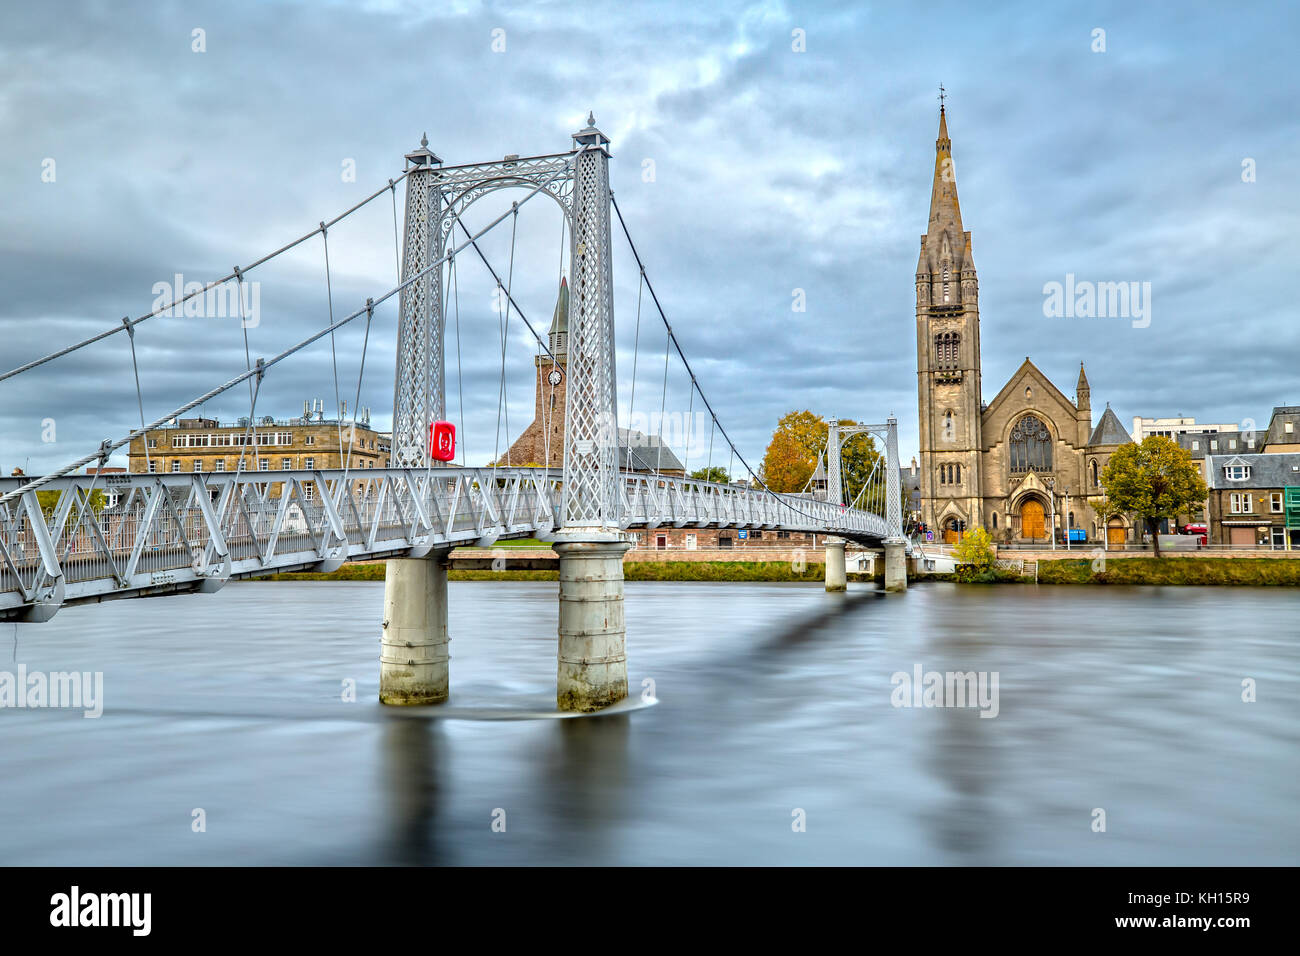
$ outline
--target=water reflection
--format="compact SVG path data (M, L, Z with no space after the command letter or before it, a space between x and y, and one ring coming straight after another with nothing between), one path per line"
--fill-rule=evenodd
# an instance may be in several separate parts
M385 848L380 855L384 862L406 865L450 863L448 849L439 843L440 802L444 797L444 784L448 771L442 721L396 716L384 722L382 732L384 756L382 777L379 788L388 800L384 831Z

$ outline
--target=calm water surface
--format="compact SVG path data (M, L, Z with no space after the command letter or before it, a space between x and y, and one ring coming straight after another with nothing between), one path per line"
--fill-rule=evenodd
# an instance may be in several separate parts
M382 583L233 583L221 592L65 609L46 625L0 625L0 671L103 671L105 712L97 721L73 711L0 709L0 862L8 864L686 863L903 864L1296 864L1300 855L1300 596L1289 590L925 585L888 597L860 584L830 596L815 585L628 583L629 677L635 696L651 678L659 704L618 715L554 720L555 583L452 582L452 702L446 707L395 711L376 704ZM894 708L890 675L919 664L927 671L998 671L1000 714L987 720L975 709ZM1241 702L1243 678L1257 681L1258 702ZM1092 833L1093 808L1106 810L1106 833ZM191 832L193 809L206 813L206 832ZM806 832L791 831L795 808L806 813ZM356 681L357 702L342 700L346 680ZM496 810L505 811L506 833L492 832Z

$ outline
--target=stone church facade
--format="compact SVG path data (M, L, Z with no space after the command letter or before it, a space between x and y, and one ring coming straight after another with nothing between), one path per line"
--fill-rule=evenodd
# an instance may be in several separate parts
M921 245L916 274L917 367L919 404L921 520L939 537L952 542L964 531L982 525L998 543L1049 544L1054 526L1060 536L1066 527L1084 530L1088 541L1119 543L1132 538L1132 530L1123 518L1112 518L1103 525L1096 508L1105 494L1099 479L1112 452L1131 439L1109 405L1093 426L1089 384L1081 363L1073 401L1058 389L1028 358L990 402L983 402L977 274L972 253L971 233L963 229L945 113L941 107L929 220Z

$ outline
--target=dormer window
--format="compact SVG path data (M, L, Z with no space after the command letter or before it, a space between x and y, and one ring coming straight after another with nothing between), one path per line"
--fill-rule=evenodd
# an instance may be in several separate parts
M1224 475L1227 480L1238 481L1247 479L1250 475L1250 466L1242 464L1231 464L1224 467Z

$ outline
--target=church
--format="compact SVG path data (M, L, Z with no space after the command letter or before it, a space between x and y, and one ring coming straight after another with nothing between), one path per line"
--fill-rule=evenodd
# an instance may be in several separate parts
M978 284L970 232L963 229L945 110L941 105L928 227L921 239L916 276L916 314L920 457L920 520L945 541L955 542L964 531L981 525L1001 544L1050 544L1054 528L1059 539L1067 528L1082 530L1087 541L1117 544L1133 538L1129 521L1114 516L1103 525L1097 509L1104 495L1100 477L1111 454L1131 438L1108 404L1097 423L1093 424L1089 384L1081 362L1073 401L1027 358L991 401L985 402L982 394Z

